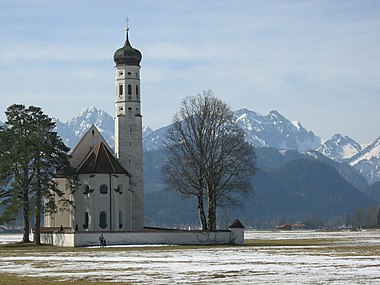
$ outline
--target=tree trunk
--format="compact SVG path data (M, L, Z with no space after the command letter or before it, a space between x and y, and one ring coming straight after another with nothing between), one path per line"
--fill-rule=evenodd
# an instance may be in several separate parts
M40 170L37 166L36 173L36 206L35 221L35 225L34 240L36 245L41 245L40 233L41 221L41 211L42 207L41 206L42 198L40 178Z
M34 240L36 245L41 245L40 233L41 219L41 205L40 198L36 198L40 200L37 201L36 210L35 225Z
M23 238L22 242L25 243L26 243L30 242L29 235L30 228L29 215L29 198L28 189L24 189L23 194L23 217L24 223Z
M208 229L211 230L216 230L216 203L215 194L213 193L213 189L209 189L208 202Z
M207 222L204 207L203 196L203 192L202 190L198 196L198 210L200 222L202 229L203 230L207 230Z

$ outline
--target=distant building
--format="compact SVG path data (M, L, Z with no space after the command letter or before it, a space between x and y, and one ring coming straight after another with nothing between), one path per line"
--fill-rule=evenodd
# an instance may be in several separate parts
M296 223L292 224L284 224L277 226L276 225L276 229L281 230L300 230L305 228L305 224L301 223Z

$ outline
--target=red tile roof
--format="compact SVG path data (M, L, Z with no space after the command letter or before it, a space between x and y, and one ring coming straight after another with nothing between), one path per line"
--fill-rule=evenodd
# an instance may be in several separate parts
M80 174L91 173L110 173L129 174L120 164L106 146L103 142L100 142L90 151L82 162L77 168L76 173Z

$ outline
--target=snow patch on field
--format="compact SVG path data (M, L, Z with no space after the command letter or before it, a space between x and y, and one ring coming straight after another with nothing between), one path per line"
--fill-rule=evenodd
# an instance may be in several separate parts
M84 278L114 282L126 282L146 284L196 283L207 284L319 284L350 284L354 283L367 284L380 283L380 253L378 248L374 248L376 252L368 252L368 246L380 246L380 231L344 232L324 232L302 231L282 232L260 231L250 231L246 233L246 239L266 239L270 240L287 239L317 239L336 240L331 245L309 246L283 246L279 247L263 246L201 247L192 249L166 248L152 250L148 248L144 250L139 249L122 251L110 248L79 252L74 251L62 252L47 252L19 254L15 252L0 252L0 273L12 273L29 276L56 277L62 280L72 280ZM347 245L347 251L337 250ZM359 246L355 250L350 246Z

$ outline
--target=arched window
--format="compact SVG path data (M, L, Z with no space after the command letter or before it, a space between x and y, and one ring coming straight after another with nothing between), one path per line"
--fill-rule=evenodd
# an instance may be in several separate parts
M89 194L90 193L90 189L89 185L85 184L87 185L84 185L83 190L83 194Z
M107 215L105 211L101 211L103 212L100 212L99 219L99 224L100 228L104 229L105 228L107 227Z
M89 224L89 216L88 212L85 212L84 217L84 221L83 228L86 229L88 228Z
M128 86L128 95L132 95L132 87L130 83Z
M115 190L114 188L115 192L116 192L120 194L121 194L123 193L123 189L121 184L119 184Z
M139 95L139 89L137 84L136 87L136 95Z
M122 211L119 211L119 228L120 230L123 226L123 218Z
M99 189L100 189L100 193L103 194L107 194L108 190L108 186L106 184L102 184Z
M123 86L121 83L119 86L119 96L122 96L123 94Z

